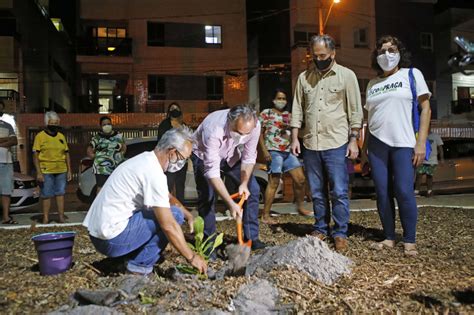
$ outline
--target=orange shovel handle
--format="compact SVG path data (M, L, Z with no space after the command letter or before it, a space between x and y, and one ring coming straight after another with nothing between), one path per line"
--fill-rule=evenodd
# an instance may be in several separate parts
M237 238L240 245L247 245L245 246L251 247L251 240L245 243L243 239L243 232L242 223L242 219L240 216L236 218L236 220ZM243 205L245 201L245 194L243 194L239 202L238 203L239 206L242 210ZM240 196L238 193L236 193L229 196L233 199L235 199Z

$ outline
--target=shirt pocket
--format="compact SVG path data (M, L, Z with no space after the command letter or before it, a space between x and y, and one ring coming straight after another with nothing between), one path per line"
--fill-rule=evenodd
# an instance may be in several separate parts
M344 97L344 90L342 85L335 85L330 87L329 86L326 96L326 102L325 102L327 106L336 106L342 104Z

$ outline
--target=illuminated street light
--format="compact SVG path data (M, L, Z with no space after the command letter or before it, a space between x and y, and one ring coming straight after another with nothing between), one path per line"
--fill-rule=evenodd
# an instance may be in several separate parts
M332 8L335 3L340 3L340 0L331 0L331 4L328 11L328 12L323 24L322 1L324 0L319 0L318 12L319 18L319 35L323 35L324 33L324 29L326 25L331 12Z

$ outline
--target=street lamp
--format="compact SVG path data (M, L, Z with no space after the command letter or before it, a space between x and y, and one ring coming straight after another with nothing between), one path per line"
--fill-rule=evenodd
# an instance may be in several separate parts
M331 4L328 11L328 12L323 24L322 2L324 0L319 0L318 12L319 18L319 35L323 35L324 33L324 29L325 27L331 12L333 5L340 2L340 0L331 0Z

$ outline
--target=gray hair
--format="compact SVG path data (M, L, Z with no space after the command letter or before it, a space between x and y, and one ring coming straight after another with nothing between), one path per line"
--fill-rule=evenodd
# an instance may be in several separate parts
M309 43L311 51L313 50L313 46L316 44L320 43L324 44L325 47L332 51L334 51L336 47L336 44L334 39L330 36L326 34L322 35L316 35L312 36Z
M59 116L56 112L52 111L47 111L45 114L44 119L45 125L48 125L49 121L52 120L58 120L59 122L60 118Z
M157 144L155 149L161 151L172 149L176 149L180 151L184 150L186 141L193 143L193 132L188 126L182 126L178 128L173 128L165 132L162 137Z
M255 122L257 119L256 111L252 105L246 104L242 104L234 106L230 109L227 118L229 122L233 123L239 119L240 118L241 118L245 121L250 121L252 118Z

